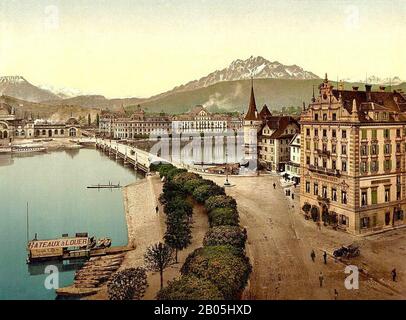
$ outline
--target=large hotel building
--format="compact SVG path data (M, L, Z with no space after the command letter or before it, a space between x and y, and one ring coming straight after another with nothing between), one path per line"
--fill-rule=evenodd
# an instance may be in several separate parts
M395 227L405 223L406 198L405 153L406 131L406 95L397 91L389 92L382 86L379 91L372 91L370 85L365 85L365 92L355 87L351 90L333 89L326 76L319 88L319 93L303 111L300 121L301 127L301 194L300 198L301 208L306 215L316 221L321 220L328 224L332 224L354 234L366 233Z

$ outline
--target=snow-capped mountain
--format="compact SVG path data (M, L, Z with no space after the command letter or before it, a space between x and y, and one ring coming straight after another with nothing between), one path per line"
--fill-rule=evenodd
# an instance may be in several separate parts
M386 86L390 85L394 86L402 84L404 81L397 76L391 77L381 77L373 75L371 76L370 76L365 79L354 78L350 78L340 79L343 81L357 83L365 83L365 81L370 84L375 85L386 85Z
M49 100L60 99L60 97L56 95L49 91L40 88L28 82L24 77L20 76L2 76L0 79L0 95L5 95L33 102L40 102L45 100Z
M287 79L299 80L310 79L319 79L319 77L313 73L305 70L297 65L292 65L290 66L284 65L277 61L272 62L260 56L255 57L251 56L249 59L243 60L238 59L234 61L226 68L215 71L204 77L198 80L192 81L184 85L174 88L175 91L191 90L204 87L223 81L229 81L249 79L252 77L256 78Z
M86 94L81 91L81 90L73 88L67 88L63 87L63 88L52 86L54 85L49 85L45 84L47 85L39 85L40 88L51 92L63 99L76 97L77 96L81 96Z

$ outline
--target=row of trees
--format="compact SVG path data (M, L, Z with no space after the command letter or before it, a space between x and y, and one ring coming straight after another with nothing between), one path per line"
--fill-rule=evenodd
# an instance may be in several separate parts
M167 218L167 232L165 236L166 246L176 251L184 248L190 243L191 233L185 232L185 225L190 226L192 206L188 199L192 198L195 201L204 205L209 218L210 229L204 237L203 246L189 255L181 269L181 277L171 282L157 294L157 298L163 300L174 300L209 299L213 300L238 298L247 283L251 268L249 261L245 254L245 244L247 237L246 231L240 227L236 201L232 197L226 196L224 189L210 180L204 179L200 176L182 169L178 169L170 165L161 165L154 168L165 180L160 200L165 206L165 211Z

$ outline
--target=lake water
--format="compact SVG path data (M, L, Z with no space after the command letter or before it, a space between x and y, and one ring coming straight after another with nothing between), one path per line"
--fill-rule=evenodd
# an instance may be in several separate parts
M26 248L27 229L26 224L26 207L29 202L29 236L31 240L37 232L39 239L59 238L64 232L73 235L77 232L88 232L90 236L103 237L110 237L113 245L127 245L127 231L124 210L122 189L87 189L87 185L98 184L119 183L124 186L142 177L131 169L117 163L95 149L81 149L40 154L32 156L22 156L0 155L0 299L55 299L55 291L45 289L44 282L48 274L44 274L46 263L29 268L26 262L27 253ZM59 273L59 287L72 284L75 271L62 264L58 266L59 271L68 270Z

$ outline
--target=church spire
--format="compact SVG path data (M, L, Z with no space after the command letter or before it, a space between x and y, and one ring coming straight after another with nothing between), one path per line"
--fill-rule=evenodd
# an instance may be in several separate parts
M245 120L258 120L258 113L257 111L255 97L253 83L253 78L251 78L251 89L250 100L248 110L246 116L245 115Z

